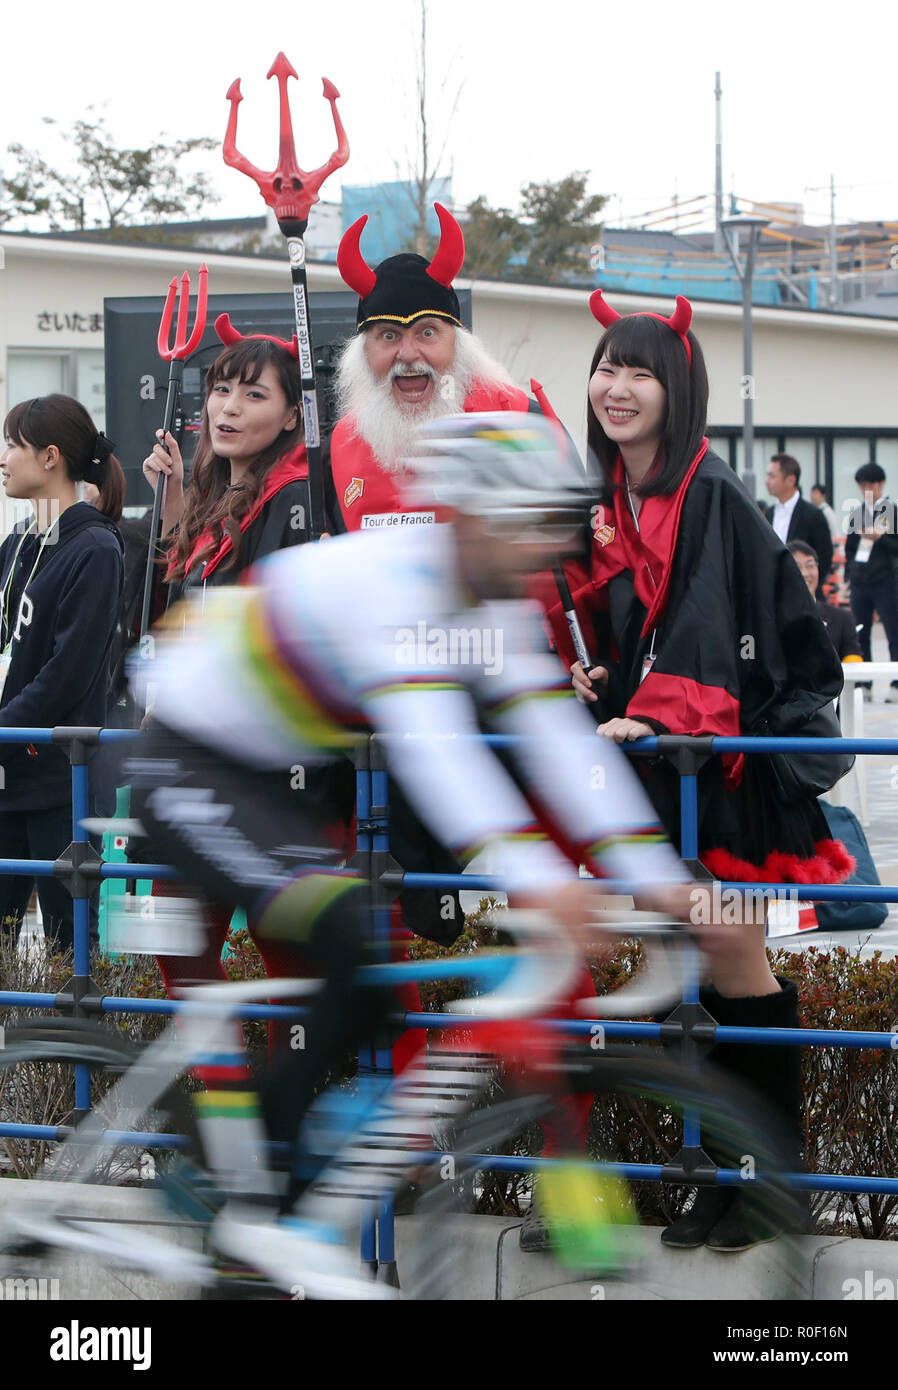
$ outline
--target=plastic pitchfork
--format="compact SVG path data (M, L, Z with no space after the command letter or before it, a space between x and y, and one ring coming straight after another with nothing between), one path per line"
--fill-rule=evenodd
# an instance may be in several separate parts
M280 132L278 165L274 171L265 174L237 150L236 137L239 102L243 99L239 79L232 83L227 93L231 108L223 148L223 162L245 174L256 182L266 204L273 208L280 227L285 236L304 234L311 206L319 200L319 191L326 178L337 168L345 164L349 156L349 143L335 104L341 93L327 78L323 78L323 95L330 104L339 146L324 164L314 171L303 171L297 161L287 89L287 79L298 75L284 54L279 52L266 77L276 77L279 88Z
M279 151L277 168L268 174L260 170L238 151L236 144L238 109L242 96L239 78L232 83L227 92L230 110L222 151L224 162L255 181L266 205L272 208L287 245L293 291L296 336L298 343L306 447L309 467L310 539L317 539L325 528L325 509L316 382L303 239L312 205L319 201L319 192L326 178L349 159L349 144L336 104L340 92L328 79L323 78L323 95L330 105L337 138L337 148L323 165L312 171L302 170L297 161L287 88L287 79L298 75L284 54L279 52L266 77L276 77L279 89Z
M173 426L181 393L184 362L198 347L206 328L208 293L208 268L203 263L199 270L196 315L192 331L188 337L190 282L189 272L185 271L180 278L174 277L170 282L157 337L157 347L160 358L169 362L169 376L162 430L163 441ZM140 636L145 636L151 621L153 578L156 571L168 477L161 477L157 483L154 499L141 615ZM169 346L176 299L178 303L174 345Z

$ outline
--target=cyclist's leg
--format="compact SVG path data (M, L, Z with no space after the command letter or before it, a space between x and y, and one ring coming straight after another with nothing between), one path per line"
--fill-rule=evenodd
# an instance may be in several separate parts
M189 956L158 955L156 959L169 997L179 986L188 986L206 982L223 982L228 978L221 959L223 947L228 931L233 909L202 902L206 931L206 946L200 954ZM188 884L166 880L158 880L153 883L152 896L158 898L178 898L197 895Z
M138 755L126 763L134 814L143 822L160 858L179 867L185 879L215 899L243 907L255 933L278 943L295 943L307 954L324 983L303 1023L303 1048L287 1048L265 1090L262 1102L274 1136L294 1137L301 1117L332 1062L367 1036L394 1005L391 993L357 987L356 969L370 958L367 884L354 876L339 874L314 863L316 851L322 851L323 831L304 820L290 791L289 778L236 765L156 724L149 730Z

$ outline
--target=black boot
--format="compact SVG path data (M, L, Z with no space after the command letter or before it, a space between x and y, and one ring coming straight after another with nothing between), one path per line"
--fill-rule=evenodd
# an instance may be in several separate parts
M788 1045L719 1044L712 1050L711 1058L758 1094L789 1172L802 1169L803 1128L800 1048ZM808 1220L807 1200L803 1193L794 1194L794 1200L773 1203L755 1188L736 1188L729 1208L709 1233L706 1244L718 1252L737 1252L774 1239L785 1232L807 1229ZM706 991L703 1001L719 1024L729 1026L795 1028L800 1026L797 988L794 982L777 976L781 989L778 994L738 998L721 997L714 988Z
M771 1211L769 1201L755 1190L730 1187L700 1188L694 1207L662 1233L661 1242L673 1248L695 1248L702 1244L722 1252L735 1252L775 1238L787 1227L802 1230L807 1223L807 1205L797 1201L787 1211ZM790 1171L800 1169L802 1141L801 1106L801 1049L791 1046L718 1043L707 1058L715 1066L727 1071L757 1094L759 1104L764 1107ZM765 1027L799 1027L797 988L793 982L777 976L781 991L772 995L728 998L712 987L701 989L701 1003L722 1026ZM712 1143L705 1142L706 1152L720 1164L732 1166L733 1156L715 1152Z
M732 1189L716 1186L699 1188L692 1208L678 1218L662 1232L661 1243L668 1247L678 1249L695 1249L705 1244L711 1232L728 1212L736 1195Z

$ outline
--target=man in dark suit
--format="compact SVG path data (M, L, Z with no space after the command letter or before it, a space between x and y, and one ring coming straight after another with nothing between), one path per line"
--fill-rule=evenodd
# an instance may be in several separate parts
M810 545L818 556L820 584L826 579L832 567L833 550L831 537L825 516L817 507L802 498L798 486L801 470L798 461L786 454L777 454L772 457L766 473L767 490L775 500L774 504L766 509L766 517L784 544L800 539ZM818 589L816 598L822 598L822 591Z
M854 618L850 610L836 607L815 598L819 584L819 568L816 554L810 545L802 541L789 542L788 547L794 558L816 603L817 610L841 661L851 659L859 661L863 659Z
M863 505L850 514L846 529L846 572L850 583L851 605L855 620L859 624L861 647L866 661L871 660L871 636L874 613L878 613L888 641L890 661L898 662L898 505L885 495L886 474L877 463L866 463L855 473L855 481L864 499ZM898 703L898 682L892 681L889 699Z

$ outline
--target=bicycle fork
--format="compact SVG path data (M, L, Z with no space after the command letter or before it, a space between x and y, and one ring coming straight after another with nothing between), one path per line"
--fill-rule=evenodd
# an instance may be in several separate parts
M326 1097L311 1110L303 1135L305 1151L329 1152L333 1155L297 1203L296 1216L342 1229L348 1238L357 1227L364 1201L382 1201L397 1191L416 1153L429 1153L437 1141L438 1126L468 1112L495 1072L495 1059L487 1054L445 1049L421 1053L392 1084L385 1096L378 1098L349 1136L336 1145L333 1119L327 1115Z

